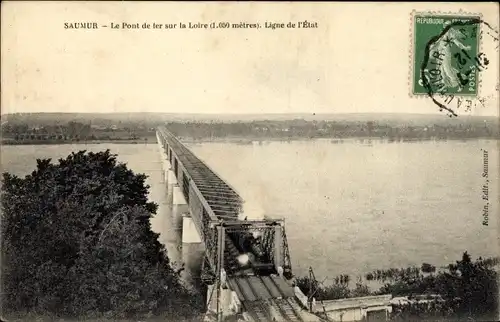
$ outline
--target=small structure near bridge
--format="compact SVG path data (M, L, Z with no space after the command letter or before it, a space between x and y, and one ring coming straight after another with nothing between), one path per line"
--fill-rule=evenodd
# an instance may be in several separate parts
M335 300L317 301L312 307L312 313L316 314L325 318L329 321L340 321L344 322L353 321L387 321L392 311L392 306L390 302L392 297L389 293L388 295L372 296L341 299Z

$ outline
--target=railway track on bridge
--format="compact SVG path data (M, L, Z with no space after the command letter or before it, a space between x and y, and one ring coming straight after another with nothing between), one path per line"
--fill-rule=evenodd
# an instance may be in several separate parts
M300 313L302 309L296 301L294 297L293 291L289 285L283 285L284 281L278 277L264 276L243 276L245 277L234 278L229 280L229 284L231 285L231 289L235 291L240 299L244 299L242 303L249 315L256 321L304 321Z

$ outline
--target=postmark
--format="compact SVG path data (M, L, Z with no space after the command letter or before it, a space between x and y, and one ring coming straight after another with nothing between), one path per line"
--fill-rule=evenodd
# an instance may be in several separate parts
M451 117L470 113L476 108L486 107L488 99L492 98L498 90L498 77L494 71L486 72L494 65L498 66L498 31L482 19L481 15L467 14L447 14L413 13L413 34L411 89L413 96L427 97L442 111ZM485 78L487 87L483 85Z

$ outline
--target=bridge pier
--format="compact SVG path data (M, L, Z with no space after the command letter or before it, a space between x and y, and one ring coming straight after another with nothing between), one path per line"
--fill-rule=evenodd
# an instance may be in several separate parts
M181 267L183 260L181 246L182 248L182 233L183 225L182 214L175 214L172 210L168 210L167 215L171 217L168 219L170 223L170 227L167 238L167 242L169 243L170 248L168 251L168 255L172 262L176 262L176 267Z
M184 196L181 189L177 183L173 185L172 186L172 200L173 212L176 213L180 214L189 213L189 210L188 205Z
M173 193L175 185L179 184L178 183L175 175L173 171L171 170L167 170L167 202L172 203L173 203Z
M168 186L168 173L169 169L165 170L162 173L162 175L164 179L165 184ZM168 190L167 191L168 193Z
M187 283L198 289L202 288L201 277L201 269L205 254L204 246L193 221L189 214L186 213L182 215L182 256L185 270L184 271L184 278Z
M167 158L165 154L162 154L162 175L166 184L168 185L168 171L171 170L171 165Z
M166 182L166 178L164 174L165 168L165 161L166 155L164 151L163 146L159 137L157 133L157 139L159 152L161 160L162 165L161 174L161 181L159 182L163 183Z
M183 196L180 188L177 184L175 180L169 180L168 188L169 192L167 193L171 196L167 196L167 203L170 204L171 199L171 209L172 223L175 239L177 243L179 252L179 256L184 263L184 256L182 255L182 251L183 227L183 216L189 212L187 203ZM173 176L173 172L169 169L170 176ZM171 184L173 182L176 183Z
M204 246L189 212L189 208L181 189L177 183L172 185L172 211L173 221L176 229L181 228L182 230L181 236L182 244L182 260L184 265L183 278L188 285L196 289L200 289L202 285L201 282L201 269L205 251Z

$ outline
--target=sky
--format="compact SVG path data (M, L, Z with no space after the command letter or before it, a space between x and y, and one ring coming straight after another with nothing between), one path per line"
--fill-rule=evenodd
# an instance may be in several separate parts
M470 12L483 14L484 20L498 27L498 5L490 3L276 3L251 2L246 3L72 2L2 2L1 33L1 103L2 113L57 112L147 112L182 113L385 113L438 113L438 107L427 97L416 98L410 96L412 26L411 11ZM130 30L103 28L88 30L64 29L64 22L96 22L100 25L131 23L173 23L220 22L275 23L304 21L317 22L318 28L300 29L149 29ZM498 115L498 73L489 72L482 87L482 94L488 96L485 106L471 110L474 115ZM498 52L491 57L493 69L498 66Z

